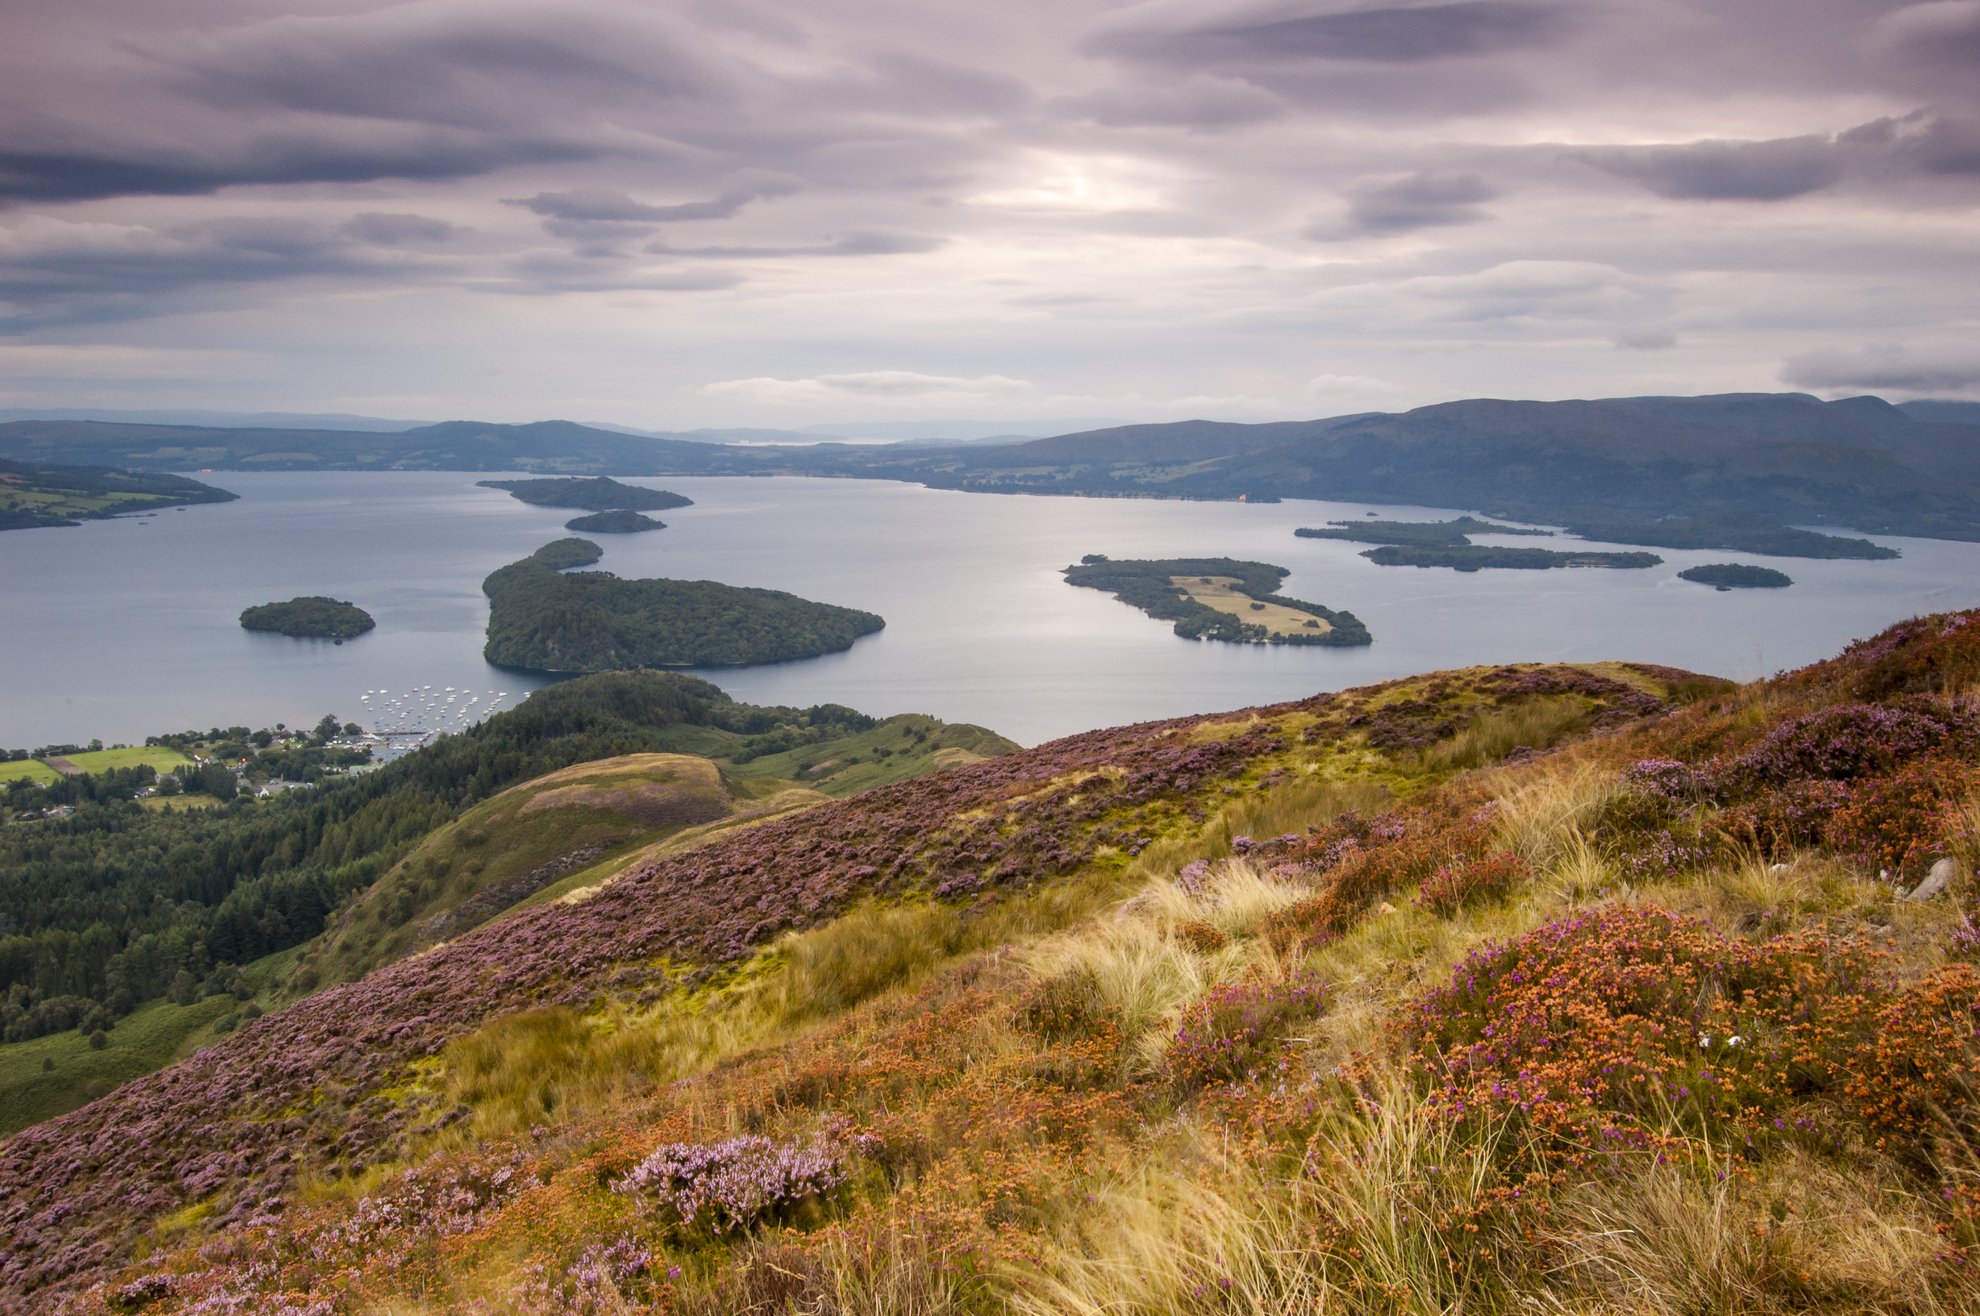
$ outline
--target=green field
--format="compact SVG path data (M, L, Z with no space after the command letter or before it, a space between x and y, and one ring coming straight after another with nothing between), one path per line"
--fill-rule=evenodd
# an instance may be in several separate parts
M131 1079L156 1070L214 1040L211 1024L230 1015L238 1019L242 1004L229 996L212 996L186 1007L164 1000L152 1001L120 1020L107 1032L108 1044L102 1051L90 1049L87 1039L73 1029L24 1042L0 1044L0 1137L80 1106ZM243 980L265 1009L273 1005L270 987L285 978L301 954L299 946L243 966Z
M68 761L84 772L93 773L107 770L147 765L162 773L190 765L192 760L178 751L166 747L147 746L84 752L66 756Z
M58 780L60 775L42 763L34 760L0 762L0 784L22 779L37 783L44 783Z
M223 807L223 803L210 795L196 794L181 794L173 796L153 795L138 801L141 806L155 812L189 811L213 809Z

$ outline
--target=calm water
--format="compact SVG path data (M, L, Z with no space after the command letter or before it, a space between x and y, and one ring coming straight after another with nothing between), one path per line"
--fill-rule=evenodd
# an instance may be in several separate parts
M1293 527L1365 515L1365 505L1304 502L1261 505L969 495L880 482L786 479L638 480L694 497L697 506L660 514L670 528L637 536L600 536L606 571L771 587L881 613L889 625L848 652L806 662L702 673L745 702L846 704L877 715L914 710L988 726L1027 744L1092 727L1285 699L1442 667L1497 661L1632 658L1746 679L1815 660L1908 614L1980 604L1980 545L1888 538L1905 556L1894 562L1812 562L1659 549L1667 564L1652 570L1454 571L1373 567L1352 544L1294 539ZM459 473L217 474L206 479L242 495L240 501L70 529L0 533L0 746L133 741L161 731L235 724L312 723L326 711L366 722L363 692L429 685L520 696L538 683L483 663L484 575L559 536L572 511L530 508ZM1064 585L1058 569L1094 551L1117 557L1226 555L1289 566L1288 594L1359 614L1377 639L1369 649L1258 648L1186 641L1105 594ZM352 600L376 617L378 630L342 645L243 632L236 619L244 606L307 593ZM1790 590L1721 593L1674 578L1681 567L1719 560L1771 561L1796 578ZM1380 508L1383 516L1432 516L1424 509Z

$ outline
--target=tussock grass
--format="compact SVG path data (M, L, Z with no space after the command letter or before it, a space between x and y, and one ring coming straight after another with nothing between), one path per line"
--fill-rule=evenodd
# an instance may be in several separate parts
M1035 1316L1154 1311L1186 1313L1433 1313L1507 1310L1518 1278L1475 1262L1472 1236L1458 1226L1455 1247L1444 1222L1465 1215L1482 1198L1494 1151L1491 1141L1464 1141L1439 1124L1390 1075L1376 1099L1356 1102L1335 1091L1303 1162L1266 1164L1233 1150L1203 1127L1187 1126L1165 1147L1095 1193L1093 1207L1069 1220L1034 1272L1018 1277L1010 1309Z
M1793 1151L1755 1174L1706 1159L1693 1166L1654 1166L1620 1182L1585 1186L1563 1201L1559 1229L1563 1251L1550 1308L1565 1311L1789 1313L1810 1311L1935 1313L1972 1310L1971 1304L1948 1298L1926 1280L1940 1265L1941 1240L1915 1197L1881 1163L1867 1157L1848 1167Z
M974 953L1023 944L1082 919L1119 896L1116 881L1062 882L972 908L921 900L892 905L868 902L813 930L787 935L716 986L671 995L650 1008L585 1013L564 1005L503 1016L448 1044L428 1076L445 1107L465 1107L469 1116L427 1139L433 1148L456 1148L491 1139L520 1137L538 1125L608 1110L755 1048L785 1043L871 999L917 987L932 973Z
M1589 758L1564 758L1540 772L1515 773L1502 771L1488 781L1498 802L1496 829L1499 844L1514 851L1538 872L1550 872L1566 862L1574 874L1586 874L1594 826L1607 802L1621 789L1611 766Z
M1166 1025L1214 986L1247 975L1282 977L1291 967L1271 945L1252 936L1266 918L1309 894L1304 885L1275 877L1244 860L1225 860L1216 865L1193 891L1175 879L1155 880L1111 917L1092 921L1032 947L1021 959L1026 970L1038 981L1078 979L1131 1041L1145 1073L1155 1069L1170 1041ZM1185 936L1188 925L1208 925L1225 939L1222 946L1208 947Z
M1577 698L1564 697L1531 700L1512 707L1481 712L1456 734L1424 749L1417 758L1422 769L1432 772L1456 772L1496 763L1517 749L1545 750L1588 728L1591 716L1589 705Z
M1130 871L1141 877L1166 877L1198 858L1214 860L1230 856L1232 840L1240 836L1259 838L1306 831L1350 811L1372 814L1386 810L1394 796L1385 782L1363 778L1339 779L1307 775L1229 801L1194 831L1162 838L1145 850Z

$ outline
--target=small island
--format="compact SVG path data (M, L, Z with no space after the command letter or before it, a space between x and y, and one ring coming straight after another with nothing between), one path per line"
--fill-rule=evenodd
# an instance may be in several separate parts
M606 476L587 478L574 477L479 481L477 486L505 490L517 499L534 506L568 508L594 512L619 510L640 511L666 510L691 506L692 500L676 493L628 485Z
M1553 531L1500 524L1463 516L1453 520L1440 522L1408 522L1373 519L1360 522L1334 521L1322 528L1302 527L1294 530L1295 537L1342 540L1382 545L1417 546L1461 546L1470 544L1468 536L1474 533L1548 537Z
M1460 545L1388 545L1365 551L1360 555L1381 566L1447 567L1464 573L1485 569L1545 569L1578 567L1636 569L1658 566L1664 560L1656 554L1636 552L1563 551L1473 545L1468 542Z
M1900 552L1865 539L1838 536L1786 526L1762 517L1733 513L1655 518L1618 513L1590 511L1571 515L1565 523L1570 532L1582 538L1600 542L1683 549L1705 549L1818 559L1890 560L1900 557Z
M247 608L240 615L239 624L249 631L270 632L298 638L326 638L340 641L358 636L375 628L375 621L368 613L350 603L321 596L303 596L284 602L274 602Z
M586 540L571 538L552 542L528 558L493 572L482 585L491 605L484 656L497 666L548 674L573 674L632 668L740 666L809 658L850 648L857 639L884 628L884 619L872 613L807 600L785 592L704 581L661 579L624 580L603 571L567 571L597 561L602 551Z
M1680 579L1713 586L1720 591L1745 588L1783 588L1793 584L1792 579L1784 573L1774 569L1744 564L1723 563L1703 565L1682 570L1678 574Z
M582 533L601 533L612 534L635 533L665 528L665 523L629 509L614 509L575 518L565 523L566 529Z
M1290 570L1272 564L1226 558L1116 561L1101 555L1088 555L1063 571L1068 584L1103 590L1159 620L1173 621L1177 636L1233 643L1356 646L1373 642L1365 625L1350 612L1337 611L1275 593Z

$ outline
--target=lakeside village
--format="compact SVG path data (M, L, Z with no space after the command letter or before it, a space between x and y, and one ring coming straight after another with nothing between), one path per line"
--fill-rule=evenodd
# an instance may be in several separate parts
M478 694L429 684L398 695L382 690L365 692L359 699L372 723L369 728L328 713L310 729L229 727L148 737L143 745L56 745L0 751L0 822L72 817L79 805L127 799L156 810L203 809L313 788L323 780L371 772L428 744L439 735L460 730L499 709L509 692Z

